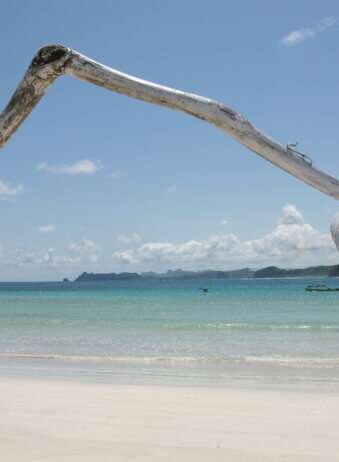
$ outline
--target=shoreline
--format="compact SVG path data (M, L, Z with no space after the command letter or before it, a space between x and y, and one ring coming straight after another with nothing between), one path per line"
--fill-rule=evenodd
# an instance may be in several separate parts
M3 398L0 405L0 424L2 436L2 453L4 460L11 462L43 460L72 462L83 461L116 461L121 462L132 460L143 462L184 460L188 462L218 461L229 460L236 462L247 460L265 462L276 460L284 462L336 461L339 449L338 432L339 395L325 392L300 390L221 387L182 385L169 385L115 384L94 383L57 380L51 376L48 380L37 379L2 378L0 380L0 393Z
M236 386L242 388L260 388L313 390L328 392L339 392L339 358L295 358L277 357L237 358L233 360L190 358L157 358L128 357L114 358L70 357L55 355L17 355L7 354L0 356L0 378L17 378L37 380L41 379L48 380L52 377L58 380L114 385L128 385L132 383L143 385L197 386L222 387Z
M290 390L298 392L306 391L328 393L339 393L339 370L337 357L324 363L317 363L311 367L302 367L297 363L293 366L269 362L263 363L241 361L236 363L218 362L164 361L149 357L147 361L132 360L128 358L121 360L93 360L86 358L79 360L60 358L51 356L43 357L36 357L28 355L23 357L0 356L0 379L9 379L29 381L57 381L114 386L127 386L131 385L142 386L173 386L188 387L229 388L268 390Z

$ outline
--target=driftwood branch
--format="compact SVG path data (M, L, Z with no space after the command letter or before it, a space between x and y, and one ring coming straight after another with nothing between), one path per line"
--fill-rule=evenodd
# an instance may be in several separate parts
M154 104L185 112L214 125L248 148L275 165L324 193L338 200L339 196L339 180L316 167L304 157L289 147L281 145L256 128L237 112L216 101L196 95L165 87L130 76L105 66L88 58L69 48L59 45L47 45L39 50L33 59L23 79L0 117L0 149L7 142L46 92L50 86L59 75L66 74L106 88L116 92Z
M331 225L331 231L332 237L335 243L338 250L339 250L339 214L338 212L332 220Z

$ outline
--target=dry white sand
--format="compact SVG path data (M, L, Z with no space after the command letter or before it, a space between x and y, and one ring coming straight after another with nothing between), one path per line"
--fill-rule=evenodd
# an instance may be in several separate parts
M34 380L0 379L0 460L8 462L51 461L141 461L155 461L159 462L176 461L223 461L269 461L318 462L339 460L339 394L333 393L246 389L145 386L125 386Z

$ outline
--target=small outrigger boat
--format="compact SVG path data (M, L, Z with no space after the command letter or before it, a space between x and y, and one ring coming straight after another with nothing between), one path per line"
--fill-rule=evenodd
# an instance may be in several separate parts
M322 292L335 291L339 291L339 288L328 288L327 286L323 285L308 285L305 289L306 291L317 292Z

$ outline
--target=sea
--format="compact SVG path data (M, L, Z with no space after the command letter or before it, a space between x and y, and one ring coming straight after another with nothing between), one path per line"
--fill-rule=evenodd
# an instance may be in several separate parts
M312 388L323 388L339 391L339 292L306 292L305 287L309 284L324 284L330 287L339 287L338 279L309 279L257 279L198 281L194 280L170 280L87 282L0 283L0 377L30 377L86 380L108 383L182 383L245 386L250 383ZM209 288L206 293L199 288Z

